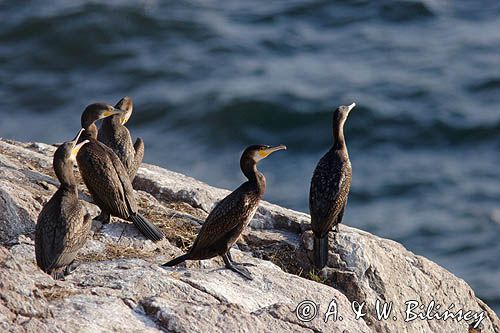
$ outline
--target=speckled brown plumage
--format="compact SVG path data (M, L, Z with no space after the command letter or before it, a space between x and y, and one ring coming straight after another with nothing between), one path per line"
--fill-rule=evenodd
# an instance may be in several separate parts
M319 161L313 174L310 187L309 204L311 219L311 226L315 236L314 245L314 261L316 268L320 269L326 265L328 254L328 232L342 222L344 211L346 206L351 183L352 174L352 170L343 131L344 124L350 111L355 106L354 102L351 106L341 106L333 113L333 146Z
M75 147L76 141L63 143L55 152L53 166L56 174L61 184L59 188L44 206L38 217L35 234L35 250L37 265L43 270L55 278L60 279L69 272L69 267L74 260L80 248L85 244L90 231L92 219L78 199L77 185L73 173L74 157L71 157L71 151Z
M77 160L82 178L92 196L94 203L100 207L102 212L103 222L109 222L109 214L132 222L145 237L154 241L162 240L164 237L163 233L155 226L138 213L138 209L135 199L133 189L128 173L123 165L112 149L96 140L97 134L97 130L94 124L95 120L102 118L102 111L107 107L114 109L115 108L100 104L93 104L88 106L82 115L82 126L85 130L81 137L90 141L80 150L77 156Z
M133 181L144 156L144 141L139 137L133 145L129 130L124 125L131 113L133 107L131 97L123 97L115 106L115 108L125 111L125 114L119 114L108 117L104 119L98 133L98 140L113 150L123 164L129 175L131 181Z
M204 223L194 243L188 253L172 260L162 266L174 266L186 260L199 260L212 258L218 255L223 257L227 267L239 273L245 277L251 279L250 273L240 264L233 262L230 256L229 251L253 218L266 188L266 181L264 175L256 169L256 164L258 161L276 150L287 149L283 146L272 147L259 145L254 145L247 148L242 155L240 162L241 169L248 180L217 204L211 212ZM259 155L259 151L268 151L265 156Z

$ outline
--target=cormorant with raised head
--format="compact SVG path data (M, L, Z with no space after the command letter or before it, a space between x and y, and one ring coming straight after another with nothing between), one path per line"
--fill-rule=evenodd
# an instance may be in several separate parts
M163 266L174 266L186 260L200 260L212 258L216 256L222 256L226 267L240 274L248 279L252 279L250 272L241 264L234 262L230 254L230 249L240 236L253 217L264 194L266 187L266 181L264 175L256 169L257 163L275 151L286 149L284 145L272 147L265 145L253 145L246 148L241 157L240 162L241 170L248 180L218 203L211 212L202 226L196 239L189 252L164 264Z
M345 140L343 128L346 120L351 110L355 107L355 102L348 106L340 106L333 112L333 143L332 147L320 160L317 165L312 177L310 189L309 202L312 229L314 233L314 247L313 251L314 263L317 269L321 269L326 265L328 256L328 233L333 227L338 228L337 225L341 222L347 202L351 182L352 170Z
M141 138L137 138L135 144L133 144L129 130L124 126L130 118L133 110L133 105L131 97L126 96L119 101L115 106L115 108L126 111L123 113L117 114L103 119L102 124L98 132L98 140L112 149L119 158L128 172L131 181L133 181L144 156L144 143Z
M73 168L76 156L81 147L88 143L87 139L77 144L83 128L74 140L66 142L59 146L53 157L53 168L60 183L59 188L44 206L38 217L35 234L35 252L37 265L55 279L61 279L71 272L71 266L79 250L86 242L91 226L92 219L78 199L78 190L76 181L73 174Z
M85 130L81 138L90 141L77 154L77 161L83 180L92 196L94 203L101 208L100 220L104 223L109 223L112 215L132 222L145 237L154 241L158 241L164 238L163 232L138 213L138 209L129 175L122 163L113 150L97 140L97 129L95 121L106 117L126 112L100 102L87 106L82 115L81 120L82 126Z

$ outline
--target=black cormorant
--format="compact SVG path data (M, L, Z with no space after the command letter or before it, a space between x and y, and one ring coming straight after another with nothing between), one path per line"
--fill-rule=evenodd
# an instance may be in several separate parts
M310 189L309 202L312 229L314 233L314 263L317 269L323 268L326 264L328 256L328 234L331 229L341 223L350 188L352 173L351 165L345 141L343 129L346 120L350 111L355 107L355 102L348 106L340 106L333 112L333 146L319 161L312 177Z
M77 184L73 174L73 168L76 156L81 147L90 141L86 140L77 143L83 128L74 140L63 143L56 151L53 158L53 167L56 175L60 182L60 187L45 205L39 215L36 226L35 237L35 252L37 265L55 279L61 279L71 271L71 266L79 250L86 242L91 226L92 219L78 199L78 193Z
M126 96L119 101L114 107L125 111L124 113L114 115L103 119L102 124L98 132L98 140L112 149L120 159L128 173L132 182L144 157L144 141L139 137L133 145L129 130L124 125L129 119L132 113L133 107L132 99L130 97Z
M104 223L109 223L112 215L132 222L145 237L154 241L158 241L164 238L163 232L144 218L138 211L130 178L124 166L113 150L97 140L97 129L95 121L106 117L125 112L108 105L100 103L88 105L82 115L81 120L82 126L85 130L81 138L90 141L77 154L77 160L81 175L92 197L95 204L101 208L100 220Z
M240 274L248 279L252 279L250 272L241 264L236 263L233 261L229 251L232 246L240 236L253 217L266 188L266 181L264 175L258 171L256 166L258 162L274 152L280 150L287 148L283 145L272 147L265 145L253 145L246 148L241 157L240 162L241 170L248 180L217 204L211 212L202 226L196 239L189 252L164 264L163 266L174 266L186 260L200 260L212 258L216 256L222 256L226 267Z

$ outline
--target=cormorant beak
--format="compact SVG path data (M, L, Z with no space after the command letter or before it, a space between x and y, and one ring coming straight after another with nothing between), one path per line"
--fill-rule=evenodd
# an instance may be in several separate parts
M282 150L286 150L288 148L284 145L278 145L276 146L267 148L259 151L259 155L263 158L267 157L268 156L272 153L276 151Z
M121 124L124 125L127 123L131 116L133 109L133 105L131 97L125 96L115 105L115 109L116 108L120 109L126 112L121 116Z
M81 128L77 134L77 135L71 142L75 145L77 144L79 139L81 135L85 129L83 128Z
M356 105L356 104L354 101L352 104L347 106L348 110L349 113Z
M122 113L126 112L126 111L118 109L114 107L110 106L108 106L108 109L102 113L102 117L100 118L105 118L113 115Z
M121 120L122 125L125 125L127 123L131 116L132 112L132 110L127 110L125 114L123 116Z
M74 159L78 153L81 148L86 144L90 141L89 140L85 140L77 144L72 148L71 153L71 158Z

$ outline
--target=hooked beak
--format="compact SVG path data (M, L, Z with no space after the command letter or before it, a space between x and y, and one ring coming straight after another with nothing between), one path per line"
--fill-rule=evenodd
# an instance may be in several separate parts
M79 132L78 132L76 137L71 141L74 145L76 145L80 137L84 130L84 128L81 128Z
M271 147L264 150L259 151L259 153L262 157L266 157L270 155L272 153L276 151L282 150L286 150L288 148L284 145L276 145L278 146Z
M132 112L132 110L127 110L123 116L121 120L121 124L124 125L127 123L131 116Z
M354 101L352 104L348 106L348 112L350 112L356 105L356 104Z
M81 142L73 147L71 151L71 158L75 158L79 151L83 146L89 142L89 140L85 140Z
M122 110L121 110L111 106L109 106L107 110L103 112L103 118L104 118L117 114L123 113L126 111Z
M131 97L125 96L115 105L115 108L125 111L123 115L121 117L121 124L124 125L127 123L131 116L133 109L133 105Z

